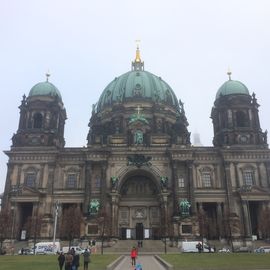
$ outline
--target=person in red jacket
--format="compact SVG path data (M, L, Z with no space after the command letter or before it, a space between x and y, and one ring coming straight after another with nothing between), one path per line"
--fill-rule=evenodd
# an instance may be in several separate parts
M136 264L136 259L138 254L137 251L136 247L133 247L130 254L131 258L132 267L133 266L137 265Z

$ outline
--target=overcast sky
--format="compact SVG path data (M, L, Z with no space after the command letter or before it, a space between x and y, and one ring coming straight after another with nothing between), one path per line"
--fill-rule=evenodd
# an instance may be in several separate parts
M41 81L45 81L45 74L49 68L51 74L50 81L60 90L68 117L65 127L66 146L85 146L92 104L97 102L101 93L108 83L118 76L130 70L131 62L135 57L136 39L140 39L141 58L145 63L145 69L161 77L172 87L177 97L185 103L186 116L189 122L189 131L200 133L203 145L212 145L213 131L210 115L217 90L228 78L226 73L229 66L232 72L232 79L242 81L248 88L251 94L254 90L260 105L260 117L262 130L270 129L270 105L269 101L270 79L270 1L232 0L203 0L169 0L165 1L153 0L84 0L45 0L0 0L0 86L1 90L0 123L0 193L4 190L7 159L3 151L10 149L12 134L17 131L19 118L19 107L23 94L28 94L32 86Z

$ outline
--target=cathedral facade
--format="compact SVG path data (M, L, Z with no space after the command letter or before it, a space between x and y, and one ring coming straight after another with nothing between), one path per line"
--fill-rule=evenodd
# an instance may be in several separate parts
M96 104L92 106L92 113L89 123L89 132L87 136L87 147L65 147L64 132L66 113L60 91L48 81L37 83L23 99L20 106L20 117L18 131L13 135L11 149L5 152L9 158L3 205L14 212L14 237L19 238L29 216L37 215L41 217L41 227L40 238L49 239L53 237L54 230L55 206L58 206L58 220L70 206L74 206L84 215L81 224L81 237L99 238L101 227L96 218L101 212L106 216L109 227L108 236L123 239L159 239L166 236L183 239L192 239L201 236L211 239L230 238L237 242L255 235L259 238L264 237L264 231L260 225L265 212L270 209L270 153L267 142L267 132L263 132L260 125L257 99L244 84L230 78L217 91L211 114L214 132L213 147L193 146L190 142L190 134L183 104L176 96L170 86L159 77L145 70L138 48L130 71L116 78L105 88Z

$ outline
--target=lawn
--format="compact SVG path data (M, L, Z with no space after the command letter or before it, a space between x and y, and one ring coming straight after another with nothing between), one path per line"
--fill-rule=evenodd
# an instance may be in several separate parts
M162 258L174 266L174 270L214 270L218 269L227 270L245 270L266 269L270 269L270 254L241 253L220 254L218 253L212 254L214 253L208 254L188 253L186 254L173 254L161 255Z
M32 255L22 256L18 255L12 256L7 255L5 256L0 256L0 269L3 270L41 270L59 270L57 259L57 256L49 255L38 255L34 256ZM91 256L91 262L89 265L89 269L94 270L102 270L106 269L106 266L116 259L120 255L102 255L96 254ZM80 269L83 269L83 260L81 256L80 261L81 259L80 265L81 265Z

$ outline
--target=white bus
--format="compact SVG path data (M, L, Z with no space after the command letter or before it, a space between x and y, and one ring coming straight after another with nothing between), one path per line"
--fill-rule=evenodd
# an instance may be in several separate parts
M60 252L60 242L54 242L56 243L50 242L38 242L40 243L36 243L35 248L35 254L57 254L55 253Z

